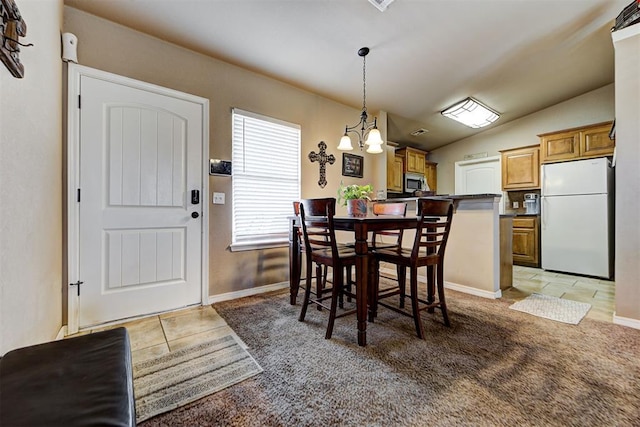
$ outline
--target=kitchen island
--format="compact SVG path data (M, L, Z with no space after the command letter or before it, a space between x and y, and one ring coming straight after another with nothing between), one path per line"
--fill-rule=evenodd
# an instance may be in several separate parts
M444 198L453 200L454 212L450 234L445 253L444 268L445 287L459 291L487 298L501 298L502 290L511 286L512 278L511 274L512 264L511 228L512 215L500 215L499 208L502 194L478 194L476 195L456 195L428 196L428 198ZM416 197L388 199L395 201L404 201L408 203L407 215L416 215ZM415 233L407 230L403 240L403 246L408 247L412 246ZM421 279L426 281L425 271L420 271Z

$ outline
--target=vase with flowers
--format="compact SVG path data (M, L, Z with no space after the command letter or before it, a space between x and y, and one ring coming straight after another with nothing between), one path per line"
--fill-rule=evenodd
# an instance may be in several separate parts
M368 202L372 199L370 197L373 192L373 188L371 184L361 185L355 184L345 185L341 182L338 192L338 202L344 206L347 206L347 212L349 216L360 217L367 217Z

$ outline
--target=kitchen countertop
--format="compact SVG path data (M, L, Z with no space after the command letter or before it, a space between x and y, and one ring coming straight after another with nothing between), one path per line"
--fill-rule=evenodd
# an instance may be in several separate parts
M502 197L502 194L487 193L483 194L461 195L438 195L419 197L413 196L409 197L391 198L379 200L382 201L386 200L393 201L415 201L420 198L444 199L461 200L481 199L488 198Z

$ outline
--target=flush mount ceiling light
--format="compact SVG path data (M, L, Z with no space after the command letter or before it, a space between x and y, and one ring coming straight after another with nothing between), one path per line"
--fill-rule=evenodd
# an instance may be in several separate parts
M487 126L494 122L500 117L498 113L485 106L476 100L469 97L442 111L441 114L452 119L462 123L472 128L479 128Z
M377 120L374 116L373 122L367 123L368 115L366 105L366 56L369 52L369 47L363 47L358 50L358 55L363 58L363 104L362 111L359 122L353 126L346 126L344 134L339 142L338 150L348 151L353 150L351 139L348 134L353 132L358 138L358 144L361 150L367 145L368 146L366 152L375 154L384 152L381 147L383 143L380 132L377 127Z
M382 12L384 12L386 9L394 0L370 0L368 1L376 7L376 8Z

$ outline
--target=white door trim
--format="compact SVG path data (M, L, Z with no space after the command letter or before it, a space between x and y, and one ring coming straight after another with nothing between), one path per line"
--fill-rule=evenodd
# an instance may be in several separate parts
M77 289L69 284L83 280L79 275L79 205L77 201L77 190L79 186L79 177L80 111L79 106L80 82L82 75L158 94L165 95L202 105L202 133L203 137L202 150L202 184L201 201L203 218L202 223L201 297L201 304L208 304L209 296L209 269L208 256L209 212L209 103L208 99L110 73L81 65L69 63L68 69L67 130L67 272L68 285L67 333L72 334L78 332L78 302Z

